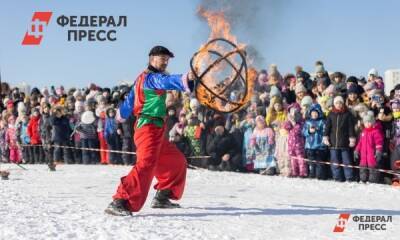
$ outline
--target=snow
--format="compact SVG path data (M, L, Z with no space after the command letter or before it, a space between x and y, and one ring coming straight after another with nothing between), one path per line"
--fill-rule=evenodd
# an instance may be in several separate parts
M27 165L28 170L23 170L14 165L3 165L0 169L9 169L11 173L9 181L0 181L0 239L186 239L358 239L399 239L400 231L400 190L386 185L365 184L285 178L277 176L271 177L253 174L244 174L224 172L212 172L205 170L188 170L186 191L181 201L182 209L152 209L148 207L155 190L149 192L149 198L141 212L137 213L132 217L118 217L105 215L103 211L110 201L120 177L129 172L130 167L118 166L59 165L56 172L49 172L44 165ZM347 223L344 233L334 233L333 229L337 222L340 213L349 213L359 215L393 215L393 223L387 223L387 231L360 231L357 224L351 220Z

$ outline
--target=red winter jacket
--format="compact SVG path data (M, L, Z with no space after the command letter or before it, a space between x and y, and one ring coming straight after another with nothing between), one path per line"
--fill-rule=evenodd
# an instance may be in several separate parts
M28 124L27 131L28 136L30 137L31 143L32 144L41 144L40 130L39 127L40 116L35 117L33 116L32 116Z

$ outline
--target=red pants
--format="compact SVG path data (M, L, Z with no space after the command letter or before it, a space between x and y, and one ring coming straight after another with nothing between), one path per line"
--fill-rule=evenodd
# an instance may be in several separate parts
M103 150L108 150L108 148L103 132L99 132L98 134L100 149ZM100 163L103 164L109 164L108 153L109 152L104 151L100 151Z
M113 199L123 199L128 200L128 206L131 212L135 212L139 211L145 203L151 183L155 175L158 182L153 188L160 190L168 189L172 191L170 198L176 200L181 199L185 185L187 164L184 155L178 150L176 146L168 141L164 135L164 128L157 127L153 124L147 124L135 130L134 139L137 151L137 162L128 175L121 178L121 182Z

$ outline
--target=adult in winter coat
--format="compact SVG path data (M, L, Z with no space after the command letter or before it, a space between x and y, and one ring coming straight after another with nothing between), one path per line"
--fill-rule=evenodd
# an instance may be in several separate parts
M79 134L80 139L82 148L82 160L83 164L94 164L100 162L100 156L97 151L85 150L90 148L95 149L99 147L97 131L96 118L93 111L85 111L81 116L80 123L75 127L75 131Z
M54 161L61 161L65 163L72 163L71 154L71 149L62 147L63 146L70 146L70 136L72 132L70 126L69 119L65 116L61 107L55 107L50 121L53 127L52 132L52 142L56 145L54 148Z
M215 126L214 131L209 137L207 141L207 152L211 157L208 162L209 168L211 170L219 170L234 171L240 167L241 163L241 155L240 150L237 145L235 140L231 134L227 132L223 125L225 125L223 121L217 121Z
M321 108L320 104L313 104L308 110L306 114L306 120L302 131L305 138L305 143L306 159L313 160L319 162L323 162L327 160L327 149L322 141L325 128L325 122L324 115ZM317 163L308 162L309 176L311 178L326 179L326 165L322 163Z
M179 151L175 145L169 142L165 135L166 126L164 120L166 113L166 91L170 90L185 91L190 92L188 85L188 78L194 79L193 74L183 75L169 75L166 71L169 59L174 56L167 48L160 46L156 46L149 52L149 63L148 68L139 75L134 84L133 88L126 99L120 107L120 114L122 118L126 119L133 113L137 118L135 125L135 131L134 138L137 149L137 162L128 175L122 178L112 202L106 210L107 214L120 215L124 216L140 210L144 204L147 197L150 186L154 177L159 181L155 186L157 192L152 204L152 208L175 208L180 206L169 201L172 199L177 200L181 198L184 190L186 175L186 160L183 154Z
M323 141L325 145L329 146L330 150L330 157L331 163L351 165L353 164L351 150L352 152L351 148L355 147L356 140L355 137L355 123L354 118L352 114L345 106L343 97L337 95L334 99L334 106L332 110L329 114L327 118ZM348 167L344 167L344 178L343 175L343 168L332 164L331 169L334 180L339 181L353 181L353 173L352 168Z

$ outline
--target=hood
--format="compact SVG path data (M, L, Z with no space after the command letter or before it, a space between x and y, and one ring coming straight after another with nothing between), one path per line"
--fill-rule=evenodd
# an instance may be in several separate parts
M323 112L321 106L319 104L315 103L316 104L312 104L309 108L306 114L306 118L309 119L311 119L311 112L313 111L317 111L318 113L318 119L316 120L322 119L324 115L323 116Z

